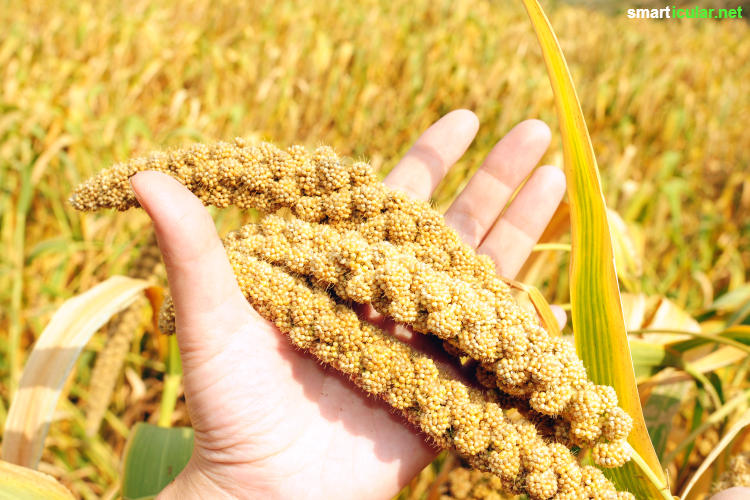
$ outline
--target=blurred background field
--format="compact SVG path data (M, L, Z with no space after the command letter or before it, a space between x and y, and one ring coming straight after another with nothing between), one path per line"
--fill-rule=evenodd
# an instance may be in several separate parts
M561 166L562 157L552 96L541 54L525 13L517 2L407 0L383 1L235 2L210 0L102 2L1 1L0 55L0 425L4 419L27 352L60 303L112 275L127 274L139 250L150 242L149 220L141 213L80 215L66 201L73 186L101 168L140 153L195 141L254 135L283 145L327 143L343 154L366 158L386 173L428 124L454 108L467 108L477 113L482 125L474 145L435 194L434 202L444 208L495 142L517 122L533 116L549 123L554 139L545 162ZM620 274L624 293L644 310L635 328L654 324L654 315L686 311L685 324L708 331L750 322L750 63L750 24L740 21L633 21L621 15L559 3L545 4L570 66L598 158L608 206L619 214ZM157 421L166 349L147 323L140 322L100 430L94 437L86 437L84 407L88 403L92 367L108 336L97 334L80 359L63 395L40 466L82 498L115 497L119 489L119 459L130 427L139 420ZM554 303L567 304L566 252L550 249L537 255L523 277ZM711 388L692 386L679 397L716 392L718 399L705 415L747 389L747 357L736 357L736 363L705 371ZM674 486L683 483L731 422L725 419L709 426L667 466ZM674 409L675 432L666 439L666 450L704 420L693 405ZM429 487L442 461L411 484L405 498L425 498L438 490ZM230 209L215 213L221 233L238 225L242 215ZM702 493L725 465L721 460L705 476ZM172 422L187 424L183 405L178 405ZM745 432L725 455L741 450ZM565 231L553 241L567 243Z

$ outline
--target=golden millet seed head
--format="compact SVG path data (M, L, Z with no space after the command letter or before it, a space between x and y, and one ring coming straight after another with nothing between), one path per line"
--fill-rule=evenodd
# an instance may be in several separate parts
M264 258L298 273L310 273L323 286L333 285L332 290L343 299L370 302L380 311L401 322L410 323L418 331L434 334L446 340L445 349L456 356L466 356L483 361L481 376L492 370L496 373L498 387L511 394L528 397L533 409L547 415L563 414L571 423L576 444L587 446L593 445L602 433L601 422L613 397L580 377L585 373L571 346L563 340L540 337L539 329L524 312L513 308L512 301L504 299L497 301L492 293L459 280L453 280L417 259L410 246L400 247L387 242L370 243L355 231L275 217L273 222L263 224L266 241L253 243ZM626 434L629 430L627 417L615 412L607 419L610 436ZM494 304L494 311L487 304ZM497 304L505 304L500 310Z
M557 491L557 477L555 473L551 468L544 471L532 472L526 476L526 488L532 498L536 498L546 500L552 498Z
M610 443L605 443L601 442L596 444L592 450L593 461L600 466L609 468L621 466L630 459L631 448L623 438L622 440L614 441Z
M731 457L729 466L721 475L711 489L712 494L732 487L741 486L750 487L750 451L737 454Z
M477 256L429 205L383 187L367 164L339 158L331 148L321 147L311 153L296 145L284 151L272 145L238 141L207 146L198 145L117 165L77 188L71 202L85 211L107 206L123 210L137 205L127 178L144 169L159 170L175 177L207 204L273 211L286 206L297 218L267 217L259 227L244 229L226 238L227 253L240 286L255 309L289 336L291 343L346 374L361 388L383 399L419 426L436 443L456 449L474 466L497 474L502 486L539 499L595 491L614 492L614 487L597 471L581 470L568 451L545 442L539 435L545 417L524 418L534 410L570 426L571 439L594 446L595 461L608 467L628 459L624 439L632 426L628 416L617 408L616 394L587 382L584 367L569 344L546 334L534 315L516 305L506 284L497 277L490 258ZM371 302L379 311L422 332L438 335L453 353L478 360L485 391L472 389L438 369L434 362L372 326L361 322L345 301ZM510 419L495 402L503 400L492 387L496 386L520 398L519 415ZM174 307L168 299L161 318L164 332L174 331ZM477 492L488 496L492 490L479 488Z

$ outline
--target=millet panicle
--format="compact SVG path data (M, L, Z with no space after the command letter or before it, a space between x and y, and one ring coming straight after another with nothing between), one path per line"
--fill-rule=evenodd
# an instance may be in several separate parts
M294 217L267 216L261 224L247 226L225 238L225 246L244 294L260 314L275 323L295 345L343 372L368 393L382 397L440 445L453 447L474 467L497 474L506 490L527 493L533 498L627 498L628 493L617 493L597 468L580 468L566 446L591 447L597 465L615 467L630 459L626 440L632 420L619 406L613 389L588 382L584 367L570 344L547 334L534 315L518 306L488 257L475 254L429 205L383 186L368 164L341 158L328 146L309 151L297 145L284 150L267 143L254 144L239 139L210 145L195 145L118 164L77 187L70 201L79 210L138 207L128 179L141 170L156 170L173 176L209 206L251 208L270 213L288 207ZM368 303L395 320L444 339L447 350L479 361L478 378L490 391L472 389L444 374L432 360L362 321L345 301ZM174 331L174 307L168 299L159 319L163 332ZM508 418L499 403L518 400L524 403L520 420ZM536 428L540 420L555 422L552 443L541 437Z

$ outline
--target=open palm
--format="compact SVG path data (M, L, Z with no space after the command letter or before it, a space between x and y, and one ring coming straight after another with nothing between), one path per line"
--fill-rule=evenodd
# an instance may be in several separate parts
M141 172L131 179L140 203L151 216L165 262L176 312L176 327L183 365L186 400L195 435L195 448L190 462L179 478L163 491L161 498L273 498L388 499L435 457L437 450L384 403L366 395L334 371L326 368L305 353L296 350L274 326L263 319L250 307L238 287L211 218L198 199L175 180L155 172ZM512 278L523 264L564 195L564 174L556 167L536 166L549 144L549 129L542 123L531 119L517 126L497 144L444 217L468 243L495 260L499 274ZM477 132L478 120L471 111L459 110L447 114L424 133L385 180L389 186L426 200L450 167L463 155ZM502 212L514 191L528 177L528 181L507 209Z

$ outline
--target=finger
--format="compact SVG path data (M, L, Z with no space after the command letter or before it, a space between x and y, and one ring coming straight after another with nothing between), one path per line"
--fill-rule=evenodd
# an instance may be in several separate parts
M403 191L418 199L427 200L449 169L465 152L471 143L477 132L479 125L478 119L472 111L460 109L450 112L437 121L424 132L401 160L386 177L385 182L391 188Z
M146 171L137 174L131 178L131 184L141 205L152 219L159 246L164 260L176 314L177 332L181 345L205 345L211 332L221 331L221 325L230 325L240 313L247 314L247 305L237 285L235 277L210 215L198 199L175 179L161 173Z
M509 278L515 277L549 222L561 200L565 192L565 178L562 171L552 166L542 166L537 169L515 198L502 217L496 222L480 245L479 251L492 257L496 264L499 275Z
M563 308L559 306L555 305L551 305L550 308L554 316L558 323L560 330L564 328L567 323L567 314Z
M746 487L732 487L734 488L727 489L720 492L711 497L709 500L740 500L750 498L750 488Z
M517 188L536 166L544 154L550 142L550 130L544 122L537 120L527 120L514 127L491 151L480 168L472 177L467 185L445 214L446 221L456 230L465 242L473 247L478 246L492 226Z

